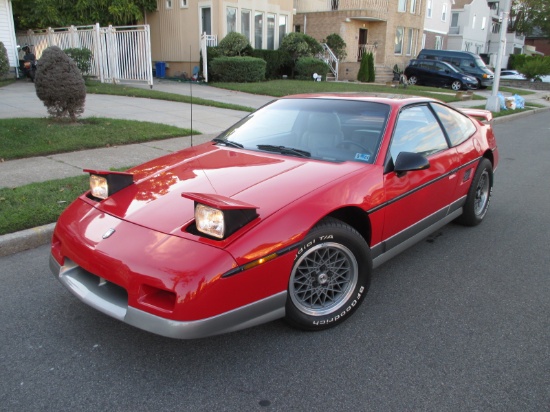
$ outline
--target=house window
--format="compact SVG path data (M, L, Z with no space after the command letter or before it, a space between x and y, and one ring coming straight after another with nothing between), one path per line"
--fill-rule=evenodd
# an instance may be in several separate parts
M241 34L243 34L250 42L251 38L251 10L241 9Z
M450 26L453 27L458 27L458 25L459 13L452 13L451 24Z
M422 36L422 42L421 47L423 50L426 46L426 35L424 32Z
M396 30L395 36L395 40L394 53L397 54L402 54L403 50L403 42L404 28L402 27L397 27Z
M410 8L410 12L411 14L415 14L416 12L416 2L417 4L416 0L411 0Z
M287 29L287 16L279 16L279 46L282 42L283 37L286 35Z
M485 30L486 26L486 17L484 17L482 18L482 22L481 29L484 30Z
M254 24L255 40L254 48L258 49L262 49L263 47L262 41L263 39L263 13L261 12L255 12L254 20Z
M442 36L435 36L435 49L440 50L442 49Z
M237 31L237 9L233 7L227 7L226 12L226 17L227 27L226 34Z
M398 3L398 12L405 12L407 7L407 0L399 0Z
M414 31L412 28L408 28L407 31L407 40L406 51L406 55L410 56L412 54L414 41Z
M186 0L180 0L180 8L187 8L188 6L188 1Z
M295 25L294 27L294 31L298 33L302 32L301 31L301 25Z
M426 14L428 18L432 18L432 0L428 0L427 3L427 10Z
M168 9L172 9L172 0L166 0L166 8Z
M447 4L443 4L442 7L442 12L441 19L442 21L446 21L447 15Z
M267 49L272 50L276 49L275 48L275 18L276 18L275 14L267 14Z

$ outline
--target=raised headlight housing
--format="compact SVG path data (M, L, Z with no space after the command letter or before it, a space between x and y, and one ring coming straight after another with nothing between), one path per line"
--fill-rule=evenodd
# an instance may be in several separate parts
M123 172L106 171L85 169L84 172L90 173L90 195L94 198L103 200L133 183L133 173Z
M182 196L190 199L195 202L195 222L194 229L200 233L216 239L224 239L226 238L253 220L258 216L256 211L257 207L228 197L212 194L190 193L183 193Z

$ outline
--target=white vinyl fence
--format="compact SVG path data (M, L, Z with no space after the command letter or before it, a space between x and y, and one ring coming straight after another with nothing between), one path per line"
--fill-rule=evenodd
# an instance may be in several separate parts
M37 59L40 59L42 53L48 46L57 46L62 49L75 48L86 48L92 51L91 69L88 75L96 77L103 83L117 83L121 81L131 81L146 82L151 88L153 84L150 33L149 25L115 27L111 26L104 28L97 24L93 26L73 26L66 28L39 30L30 30L25 34L17 36L17 42L21 47L26 44L32 45Z

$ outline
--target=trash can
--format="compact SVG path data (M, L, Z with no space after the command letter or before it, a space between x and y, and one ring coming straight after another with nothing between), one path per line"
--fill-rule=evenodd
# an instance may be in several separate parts
M166 63L164 62L156 62L155 66L156 76L158 78L164 78L166 73Z

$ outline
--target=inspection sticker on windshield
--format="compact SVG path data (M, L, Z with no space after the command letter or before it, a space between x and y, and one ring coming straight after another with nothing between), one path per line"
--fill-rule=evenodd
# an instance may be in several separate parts
M368 162L370 158L370 155L368 154L360 153L356 153L355 158L355 160L359 160Z

